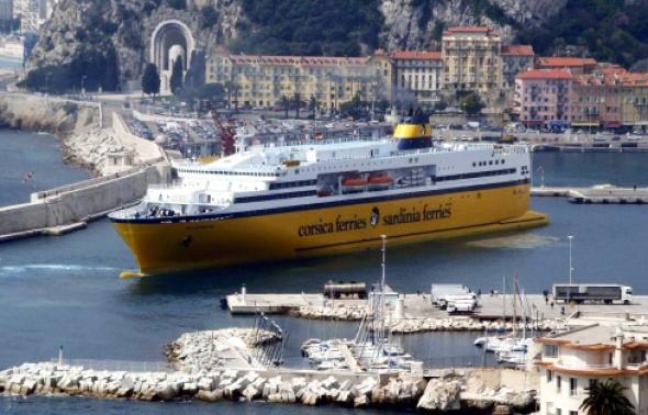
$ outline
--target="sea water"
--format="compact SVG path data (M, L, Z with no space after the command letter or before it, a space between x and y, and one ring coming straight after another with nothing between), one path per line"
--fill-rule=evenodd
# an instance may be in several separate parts
M139 280L118 280L119 271L136 267L133 257L106 219L91 223L87 229L60 237L38 237L0 244L0 370L17 364L54 359L62 345L65 358L140 361L162 361L164 346L185 332L254 324L254 317L234 316L219 308L219 298L247 286L248 292L319 292L328 279L378 282L381 270L378 250L343 256L261 266L241 266ZM428 292L432 283L464 283L474 290L501 289L502 279L517 276L526 293L537 293L568 277L569 249L567 235L572 235L573 281L622 283L631 285L639 295L648 293L643 270L648 269L648 257L640 253L648 238L648 205L575 205L562 198L533 198L533 209L550 214L549 226L518 233L444 243L428 243L387 250L387 283L400 292ZM314 408L256 403L167 403L113 402L86 398L0 397L0 414L198 414L342 414L352 410L329 407ZM55 138L23 133L1 132L0 141L7 148L13 148L11 159L3 156L0 164L3 204L24 202L27 195L23 173L35 169L34 189L45 188L88 177L87 173L62 163ZM648 161L647 154L537 153L534 158L535 181L543 173L546 186L609 184L648 186L648 178L641 169ZM403 346L416 357L434 365L456 365L479 358L481 352L471 344L478 333L428 333L402 337ZM353 337L356 323L299 320L288 317L274 318L290 336L283 356L288 364L301 365L299 345L309 337Z

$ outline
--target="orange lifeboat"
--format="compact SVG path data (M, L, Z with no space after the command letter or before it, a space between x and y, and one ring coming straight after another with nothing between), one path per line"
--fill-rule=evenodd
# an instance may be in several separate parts
M360 192L364 191L368 184L368 180L364 178L359 177L357 178L349 178L343 179L341 183L343 192L346 193Z
M378 174L380 175L371 176L368 180L369 189L378 190L387 188L393 184L393 179L387 174Z

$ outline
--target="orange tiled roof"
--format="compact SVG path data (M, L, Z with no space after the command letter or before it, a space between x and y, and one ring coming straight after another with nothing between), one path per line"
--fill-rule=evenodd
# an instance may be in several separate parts
M529 80L555 80L557 79L568 80L572 78L572 76L569 71L556 69L554 70L541 70L537 69L521 73L516 76L516 79Z
M392 55L392 59L403 59L426 60L441 60L441 52L437 51L395 51Z
M230 59L236 64L278 65L292 66L296 65L320 67L329 66L363 66L367 64L368 57L326 57L282 56L254 55L229 55Z
M644 73L628 73L620 79L623 86L628 87L648 87L648 74Z
M533 46L529 45L502 45L501 50L501 56L534 56Z
M461 26L457 27L451 27L444 31L443 35L449 35L457 33L483 33L487 34L492 32L492 29L488 27L474 26Z
M538 66L551 67L580 67L590 65L596 65L597 61L591 58L562 57L540 57L536 60L538 61Z

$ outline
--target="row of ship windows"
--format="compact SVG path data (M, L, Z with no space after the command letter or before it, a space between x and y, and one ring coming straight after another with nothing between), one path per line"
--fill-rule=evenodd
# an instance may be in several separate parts
M199 170L191 170L179 169L178 172L191 173L205 174L222 175L244 176L259 177L278 177L279 173L270 172L264 173L266 172L247 172L225 171L221 171Z
M517 171L514 167L509 169L493 170L494 171L479 172L462 174L447 176L436 177L436 182L447 181L465 179L470 179L483 177L513 174Z
M287 193L262 195L257 196L241 197L235 199L235 203L245 203L294 198L312 196L316 194L312 189L305 191L299 191ZM512 174L516 172L515 168L488 171L447 176L432 177L432 183L443 182L457 180ZM309 186L318 184L316 180L310 180L308 181L300 181L281 183L275 183L271 184L270 190L274 190L283 188Z
M503 164L501 165L505 164L505 160L503 159L500 160L498 159L494 160L489 160L488 162L484 161L474 162L472 164L473 167L491 165L496 164L494 165Z

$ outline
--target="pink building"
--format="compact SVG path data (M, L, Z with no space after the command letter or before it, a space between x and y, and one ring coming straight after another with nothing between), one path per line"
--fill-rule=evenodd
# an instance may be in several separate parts
M514 99L512 111L517 120L528 126L540 127L548 125L553 121L564 121L568 122L572 120L571 114L572 76L568 70L560 69L550 70L533 70L522 73L516 77Z

